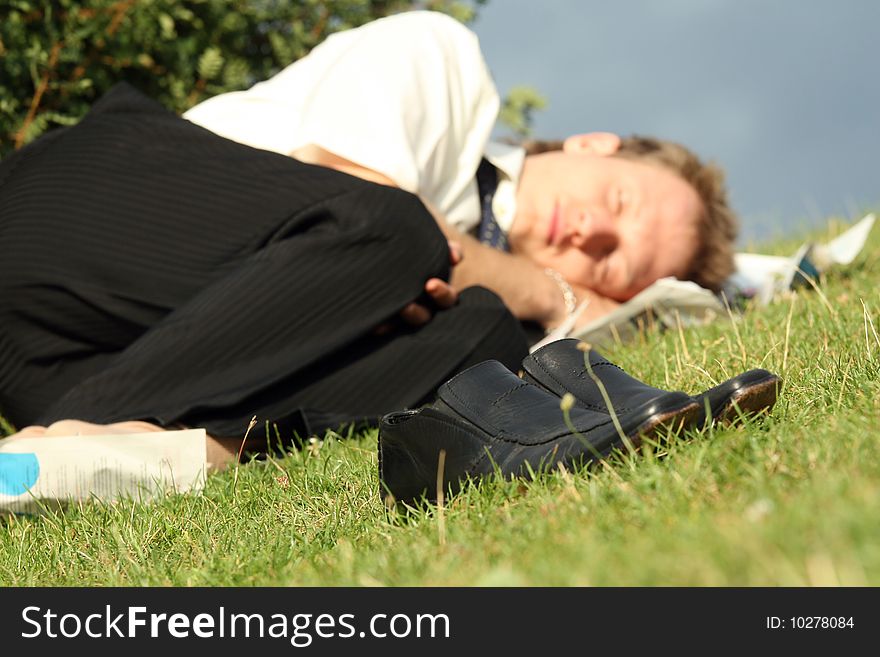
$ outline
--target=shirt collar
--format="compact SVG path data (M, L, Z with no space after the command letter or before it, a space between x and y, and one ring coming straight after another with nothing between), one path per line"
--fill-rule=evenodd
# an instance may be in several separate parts
M516 209L516 193L525 158L525 151L522 147L496 142L488 142L484 151L484 156L498 170L498 187L492 202L492 206L496 221L501 229L508 233L512 225Z

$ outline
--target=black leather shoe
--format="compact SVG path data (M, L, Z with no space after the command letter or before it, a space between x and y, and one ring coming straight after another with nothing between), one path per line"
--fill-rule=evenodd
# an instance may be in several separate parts
M590 367L604 387L615 413L619 416L631 417L636 412L642 424L635 431L650 432L668 424L670 419L689 427L697 421L700 409L695 399L684 392L671 392L650 386L632 377L617 366L599 355L596 351L590 350ZM560 398L570 392L580 406L608 414L608 405L584 363L584 352L577 348L581 340L568 339L554 341L523 359L523 379L540 387Z
M606 360L594 350L589 350L589 361L593 372L605 387L616 414L626 413L635 404L645 406L653 399L660 411L681 402L682 395L697 404L699 411L691 417L695 426L703 426L708 419L719 422L729 422L770 409L775 402L781 379L773 373L760 369L750 370L694 397L690 397L681 392L670 392L650 386L626 374L622 369ZM559 397L568 392L574 396L580 406L601 410L607 407L598 387L586 369L583 352L578 347L580 341L576 339L563 339L549 344L523 359L524 379L542 387Z
M440 451L445 451L442 485L448 494L457 492L463 479L475 479L497 472L506 477L526 475L555 467L560 463L574 467L603 456L626 444L607 411L575 406L569 412L570 426L566 423L559 397L518 377L496 361L486 361L464 371L438 388L438 401L421 409L391 413L381 418L379 439L379 472L383 495L390 492L397 501L412 502L424 496L431 501L436 498ZM663 423L694 416L699 410L692 398L682 395L677 404L660 405L651 399L646 406L634 406L618 416L625 437L636 447L645 431L649 433Z

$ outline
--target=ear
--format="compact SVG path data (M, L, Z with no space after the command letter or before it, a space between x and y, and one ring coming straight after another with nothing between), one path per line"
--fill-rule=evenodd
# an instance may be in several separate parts
M605 132L593 132L574 135L567 138L563 144L563 151L567 153L572 153L589 154L603 156L611 155L618 151L621 141L619 136L613 133Z

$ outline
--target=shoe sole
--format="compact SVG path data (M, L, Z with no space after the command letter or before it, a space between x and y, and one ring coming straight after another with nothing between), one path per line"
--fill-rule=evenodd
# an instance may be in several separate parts
M781 380L778 376L774 376L768 379L741 388L734 392L726 403L717 413L713 414L714 421L728 426L738 423L745 417L757 415L772 408L778 397L778 390Z
M640 447L644 439L662 438L670 431L676 432L696 424L701 410L698 403L694 402L677 409L652 415L637 426L636 430L628 432L627 437L634 449ZM621 439L613 444L606 454L615 449L625 448L625 442Z

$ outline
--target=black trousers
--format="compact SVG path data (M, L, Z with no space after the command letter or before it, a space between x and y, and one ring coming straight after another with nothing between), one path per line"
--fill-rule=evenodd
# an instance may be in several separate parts
M460 302L418 329L401 326L379 338L373 330L420 296L428 277L448 277L448 247L442 234L416 196L226 140L173 115L125 85L113 88L78 125L54 132L0 162L0 411L17 426L73 418L103 423L133 419L205 427L212 435L241 436L252 417L279 424L279 431L315 432L421 403L446 379L470 364L494 357L516 370L528 347L520 326L495 295L479 287L462 291Z

